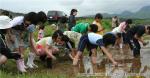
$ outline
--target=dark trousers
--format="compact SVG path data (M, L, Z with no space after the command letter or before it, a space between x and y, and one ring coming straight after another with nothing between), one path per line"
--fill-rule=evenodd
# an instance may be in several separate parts
M128 43L127 38L127 34L126 33L122 33L123 43L126 44Z
M140 44L137 39L133 38L131 40L130 38L128 42L130 46L130 47L133 52L134 57L139 56L140 55L140 51L141 47Z
M93 49L98 47L98 46L90 43L88 37L88 35L83 35L80 39L78 46L78 51L79 51L83 52L86 47L88 51L91 51Z

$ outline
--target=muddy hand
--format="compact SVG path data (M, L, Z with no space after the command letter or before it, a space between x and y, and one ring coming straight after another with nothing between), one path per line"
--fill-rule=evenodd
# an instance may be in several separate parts
M52 56L52 59L54 60L58 59L54 56Z
M113 66L118 66L118 62L113 62Z
M78 59L74 58L73 59L73 64L75 67L78 63Z

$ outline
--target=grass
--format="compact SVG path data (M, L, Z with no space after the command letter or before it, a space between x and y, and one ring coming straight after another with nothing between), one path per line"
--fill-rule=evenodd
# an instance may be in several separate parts
M37 59L36 62L37 65L38 63L39 68L34 70L28 70L28 73L22 74L19 73L16 68L16 64L14 60L9 60L5 65L5 66L0 68L0 78L86 78L84 77L75 77L77 76L73 74L72 62L68 60L66 61L63 56L63 58L59 58L61 59L55 62L54 61L54 65L53 69L46 69L44 65L46 64L42 62ZM111 19L103 19L102 24L106 30L106 31L110 31L111 29ZM48 26L48 21L45 25L45 36L51 36L54 31L54 30L49 24ZM149 22L150 20L134 20L135 22L135 24L149 24L150 22ZM77 23L81 22L85 22L92 23L94 19L90 18L91 19L78 19ZM37 40L37 36L38 30L37 28L34 34L35 39ZM145 39L150 39L149 36L144 36ZM29 52L26 52L26 55L25 60L27 60L27 53ZM130 78L137 78L135 77L127 77ZM95 77L88 77L91 78L97 78ZM99 78L103 78L105 77L101 77ZM108 78L110 77L106 77L104 78Z

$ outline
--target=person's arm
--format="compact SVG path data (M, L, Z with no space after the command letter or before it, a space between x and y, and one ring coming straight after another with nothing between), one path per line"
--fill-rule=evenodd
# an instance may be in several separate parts
M134 35L134 39L135 38L139 41L144 45L148 44L145 42L144 41L142 37L143 33L144 35L144 29L142 32L142 28L138 30L138 32Z
M50 56L52 59L56 59L56 58L52 53L52 46L46 44L45 51L49 58Z
M68 40L67 44L69 48L71 51L70 53L69 51L69 56L72 60L73 59L73 55L72 57L71 52L74 53L74 50L70 42Z
M117 62L113 59L112 54L109 53L107 49L103 46L101 46L101 48L102 50L111 61L114 65L117 65Z
M30 32L29 40L31 48L37 55L38 53L35 46L35 41L33 37L33 32Z
M135 38L139 40L137 41L139 41L144 45L146 45L146 41L145 43L142 37L138 37L137 33L134 37Z
M35 30L35 25L32 24L30 25L29 26L27 29L29 32L29 40L31 48L33 51L33 53L34 51L37 55L38 53L35 46L34 34L33 33Z

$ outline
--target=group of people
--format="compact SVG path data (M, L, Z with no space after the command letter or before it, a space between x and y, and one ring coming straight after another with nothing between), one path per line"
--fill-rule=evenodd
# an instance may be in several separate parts
M27 68L25 64L24 63L24 52L27 47L30 47L30 51L37 53L37 50L36 50L33 32L35 31L35 26L38 24L45 23L47 20L46 14L45 13L41 11L37 13L33 12L31 12L23 16L19 16L12 19L9 16L9 12L7 11L5 11L1 13L0 20L0 55L1 53L0 61L0 65L6 62L8 58L9 59L15 59L17 64L17 67L20 72L26 72L26 68Z
M114 46L119 46L121 50L124 46L124 43L127 47L129 45L134 57L139 57L140 55L140 51L141 47L140 46L139 41L144 45L145 45L149 44L142 39L143 34L150 34L150 25L143 25L130 27L130 24L132 24L132 20L128 19L120 23L116 24L116 27L112 28L112 31L108 32L105 33L105 29L102 25L102 22L103 16L99 13L96 14L92 24L87 23L83 22L76 24L76 22L75 15L76 17L78 11L76 9L72 9L68 21L68 26L66 29L61 27L59 27L59 25L67 23L66 19L62 18L61 19L60 23L57 28L56 31L53 32L52 36L45 37L44 34L44 23L46 22L47 18L45 13L41 11L37 13L33 12L31 12L23 16L19 16L12 19L9 16L9 12L2 12L2 14L0 17L0 65L5 63L8 59L15 59L16 61L18 70L23 73L23 72L27 72L26 69L28 68L32 68L37 67L39 66L34 63L35 56L39 56L40 60L46 62L48 68L52 68L52 61L57 59L56 58L55 54L59 54L60 48L63 48L65 55L66 53L73 62L73 65L77 65L81 60L85 48L88 52L89 50L89 55L91 58L93 64L96 64L98 46L102 51L100 52L103 52L113 64L113 65L117 66L118 64L113 58L112 53L107 50L107 46L111 45ZM35 42L33 33L36 29L35 25L37 25L39 29L38 36L38 40L39 41ZM27 63L25 66L24 59L24 53L26 48L29 48L30 53L29 51Z

